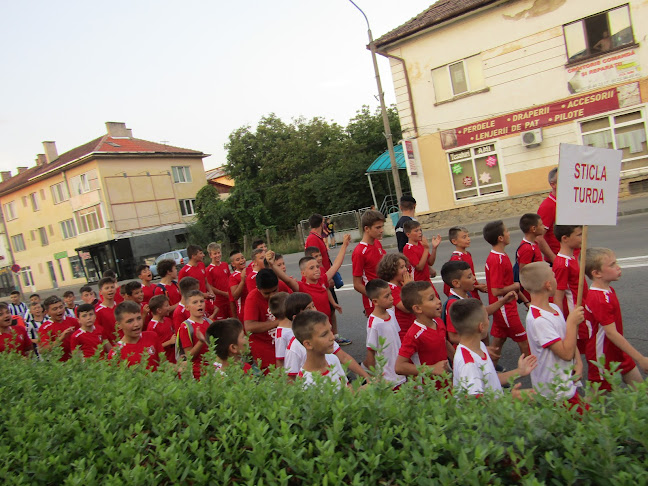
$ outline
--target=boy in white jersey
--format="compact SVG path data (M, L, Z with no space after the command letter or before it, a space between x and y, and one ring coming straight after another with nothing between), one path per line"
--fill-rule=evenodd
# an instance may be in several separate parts
M527 356L521 355L516 369L498 374L490 357L487 348L481 340L487 335L489 327L489 319L486 309L480 300L472 298L464 298L456 302L450 309L450 315L460 339L453 362L453 388L457 399L464 395L481 396L489 390L493 392L501 392L503 384L507 384L510 379L529 375L537 365L537 359L534 355ZM521 384L517 383L512 390L512 394L516 399L522 396Z
M279 368L283 367L287 345L289 340L292 336L292 322L286 318L286 309L285 305L287 297L291 294L284 292L278 292L270 297L268 301L268 310L275 318L276 329L275 338L275 351L276 367Z
M368 297L371 301L374 308L368 319L367 328L367 355L363 364L367 369L376 368L376 356L382 356L385 360L382 375L385 380L390 382L395 389L406 381L406 377L395 373L395 366L401 344L399 333L400 327L396 319L393 304L394 300L389 284L381 279L373 279L367 283L365 289ZM381 337L384 342L380 343Z
M526 322L530 350L538 359L538 365L531 373L532 386L541 394L558 402L566 401L570 407L576 406L581 414L583 408L577 389L583 366L576 342L579 324L584 319L584 311L582 305L572 310L566 321L557 305L549 302L550 297L555 295L557 283L553 272L546 262L534 262L526 265L520 272L521 285L531 294L531 303Z
M299 377L303 382L304 386L311 386L316 382L313 375L318 374L331 380L339 387L348 386L348 380L339 359L333 354L335 339L330 322L324 313L309 310L302 312L296 316L293 322L293 331L297 340L306 348L306 359L299 373Z

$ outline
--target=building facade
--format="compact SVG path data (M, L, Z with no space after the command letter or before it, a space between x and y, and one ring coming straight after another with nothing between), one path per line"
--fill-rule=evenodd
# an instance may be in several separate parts
M18 175L3 171L0 186L0 201L8 246L4 261L0 260L0 280L7 267L14 266L23 289L32 291L96 281L106 269L114 269L121 278L132 278L137 265L166 251L183 244L187 225L194 217L195 194L206 182L202 152L135 139L123 123L107 122L107 134L58 156L54 142L44 142L45 154L38 155L36 167L18 167Z
M647 115L648 73L648 49L641 45L648 33L648 6L645 2L612 0L507 0L441 0L420 15L375 41L380 54L389 57L402 127L412 191L424 221L431 223L451 211L459 222L484 212L502 216L535 209L548 189L547 172L558 163L560 143L578 144L623 150L620 195L645 188L648 177Z

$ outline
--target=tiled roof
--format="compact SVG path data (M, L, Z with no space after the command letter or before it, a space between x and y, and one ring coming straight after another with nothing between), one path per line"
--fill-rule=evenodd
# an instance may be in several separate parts
M47 172L57 173L56 169L74 161L93 154L99 155L104 154L116 155L121 154L177 154L199 156L206 156L202 152L188 149L175 147L133 138L113 138L107 134L62 154L56 160L41 166L35 166L15 175L8 180L0 183L0 195L5 195L23 186L31 179Z
M211 169L206 171L206 176L207 180L209 180L213 179L227 175L225 170L222 166L217 168Z
M375 40L376 47L383 47L408 36L430 27L460 16L471 11L495 2L499 0L440 0L423 12L402 25Z

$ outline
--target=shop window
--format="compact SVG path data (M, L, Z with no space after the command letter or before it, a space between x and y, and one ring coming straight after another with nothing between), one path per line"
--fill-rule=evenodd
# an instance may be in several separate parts
M456 200L490 195L496 193L502 193L504 189L501 175L499 158L494 143L455 151L448 153L449 168L453 184L453 189Z
M437 103L444 101L448 101L458 96L481 90L486 87L483 73L481 55L476 55L432 70L432 77L436 100Z
M81 260L78 256L72 256L68 258L72 272L72 277L75 279L80 278L84 278L85 276L82 265Z
M577 62L594 56L626 47L635 43L633 33L628 4L564 25L563 28L568 58L568 62Z

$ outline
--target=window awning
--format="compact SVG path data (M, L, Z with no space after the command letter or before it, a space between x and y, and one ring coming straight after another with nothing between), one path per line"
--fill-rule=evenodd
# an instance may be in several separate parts
M391 163L389 153L387 150L377 158L369 167L366 172L366 174L370 174L391 171ZM406 170L405 158L403 152L402 144L394 145L394 149L397 166L399 170Z

